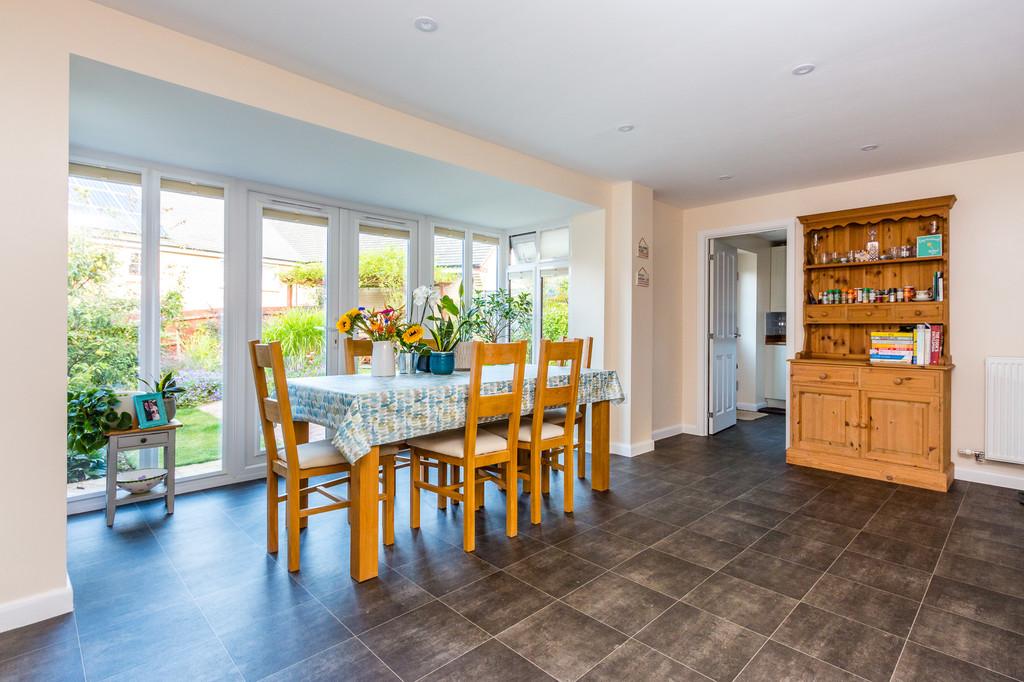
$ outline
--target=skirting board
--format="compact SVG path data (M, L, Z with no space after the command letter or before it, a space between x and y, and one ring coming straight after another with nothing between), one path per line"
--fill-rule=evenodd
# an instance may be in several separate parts
M985 471L978 467L974 467L966 468L956 467L954 461L954 479L970 482L974 482L1018 490L1024 490L1024 479L1020 476L1012 476L997 472Z
M736 405L737 409L754 412L759 412L762 408L767 407L767 402L753 403L739 403L739 401Z
M73 611L73 588L67 575L64 587L51 590L12 601L0 605L0 633L61 615Z
M653 441L656 441L682 434L693 435L700 435L696 426L688 424L679 424L668 427L656 429L652 432Z

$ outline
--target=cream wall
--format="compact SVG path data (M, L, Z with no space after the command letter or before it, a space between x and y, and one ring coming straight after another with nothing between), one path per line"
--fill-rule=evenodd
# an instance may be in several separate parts
M606 209L610 207L609 183L387 108L273 66L83 0L6 0L0 24L0 87L6 95L0 111L0 195L6 208L0 232L0 249L19 255L0 271L0 304L19 332L9 329L0 342L0 372L6 388L0 395L0 425L5 435L0 461L5 477L4 495L0 496L0 544L9 550L0 562L0 631L70 610L72 596L65 569L65 468L66 266L69 58L74 54L544 190Z
M653 289L653 364L658 370L652 374L652 431L654 440L693 430L694 426L683 422L683 394L694 392L694 384L683 384L683 361L694 325L693 319L684 319L684 285L683 258L689 247L684 240L683 211L674 206L655 200L653 207L654 246L651 250L651 260L654 266Z
M1024 356L1024 321L1019 294L1022 280L1021 256L1024 247L1024 152L862 179L685 210L684 249L676 250L684 265L683 318L692 320L697 314L698 233L707 229L783 220L806 214L951 194L959 198L951 213L949 293L951 306L950 350L956 366L952 378L952 444L957 477L1024 489L1024 467L991 462L983 465L955 455L956 448L984 448L984 363L987 356ZM690 389L700 378L699 332L693 332L684 345L683 387L680 397L685 422L696 423L699 416L699 392ZM800 296L796 307L787 317L794 322L803 318ZM789 247L799 254L804 252L800 238ZM800 325L790 324L790 332L798 332ZM658 337L658 344L671 342Z

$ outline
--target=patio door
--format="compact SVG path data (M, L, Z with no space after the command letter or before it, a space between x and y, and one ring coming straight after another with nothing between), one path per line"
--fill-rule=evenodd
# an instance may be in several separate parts
M340 366L340 339L334 324L340 313L341 254L340 209L265 195L253 195L250 203L251 233L254 237L253 272L250 292L255 303L250 338L281 342L288 378L319 376L338 373ZM265 450L256 414L254 391L250 378L247 392L254 417L256 447L248 448L247 465L262 462ZM316 440L329 436L322 427L311 425L310 440Z

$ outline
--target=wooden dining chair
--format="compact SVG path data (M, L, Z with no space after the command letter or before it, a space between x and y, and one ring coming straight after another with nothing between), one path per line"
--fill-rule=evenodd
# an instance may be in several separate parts
M294 572L300 569L300 551L299 532L310 516L326 512L350 507L350 501L329 489L351 481L351 465L328 439L308 442L308 424L302 423L301 434L293 421L282 350L279 342L264 344L252 339L249 343L250 355L267 458L267 552L273 554L278 552L278 504L286 503L286 525L288 552L288 570ZM379 495L383 507L384 545L394 544L395 482L395 449L388 446L380 446L380 459L383 478L383 493ZM318 493L332 502L310 508L309 493ZM340 475L338 478L310 486L309 479L321 476ZM275 425L280 425L283 444L283 454L278 448ZM270 397L266 369L270 369L275 397ZM278 477L285 478L285 495L280 495Z
M465 427L409 440L412 456L410 522L412 529L420 526L420 489L463 503L463 545L466 552L475 551L475 512L483 484L489 481L504 487L503 481L515 480L517 460L516 435L519 430L527 347L525 340L511 343L475 343L471 366ZM493 365L512 365L511 391L484 395L481 391L483 369ZM452 475L452 482L440 482L435 486L422 478L420 463L425 460L443 463L462 476ZM517 497L514 485L506 496L506 533L509 538L517 535ZM503 431L497 433L477 427L480 419L507 416ZM490 471L496 467L502 469L500 477Z
M574 447L577 454L577 469L576 474L579 479L584 479L586 475L586 440L587 418L587 405L583 404L579 406L575 420L577 435ZM594 338L590 336L583 339L582 369L591 369ZM550 411L550 417L557 422L563 415L565 408L557 408ZM561 341L569 341L569 337L563 337Z
M564 512L573 512L573 440L583 342L579 339L558 342L542 338L534 394L534 409L532 417L522 417L517 434L517 449L526 456L516 469L516 479L506 479L508 489L516 491L519 478L529 482L531 524L541 523L541 494L549 489L550 469L563 471ZM552 363L569 367L567 385L548 386L549 369ZM552 409L565 408L560 418L553 416Z

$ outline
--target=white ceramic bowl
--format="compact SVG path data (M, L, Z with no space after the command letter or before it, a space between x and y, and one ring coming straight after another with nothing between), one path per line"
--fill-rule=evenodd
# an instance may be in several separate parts
M148 492L164 480L167 475L166 469L146 469L132 470L118 473L116 481L117 486L122 489L134 494L139 494Z

